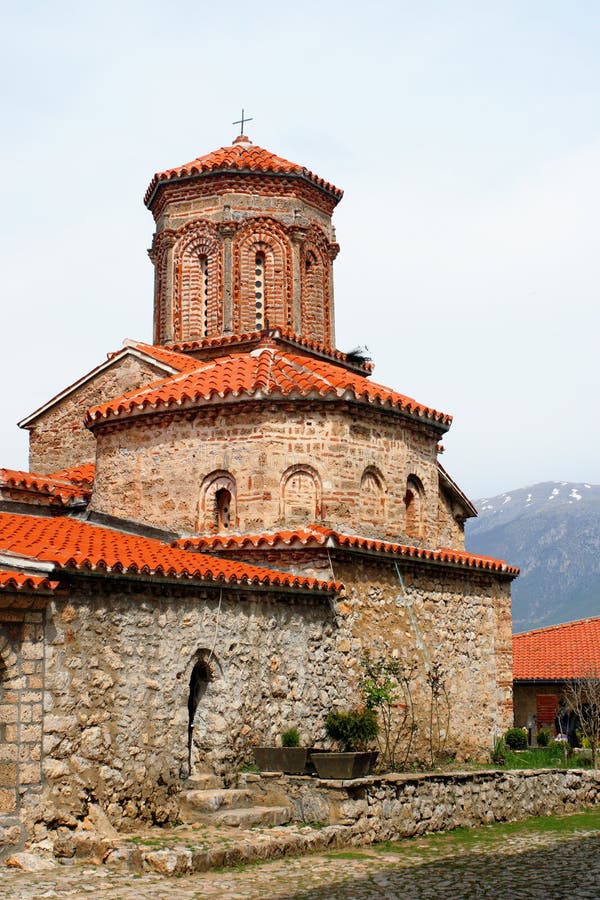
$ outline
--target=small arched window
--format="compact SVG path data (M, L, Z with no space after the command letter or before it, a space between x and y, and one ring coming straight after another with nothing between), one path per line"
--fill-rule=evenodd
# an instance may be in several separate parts
M237 521L236 498L236 481L229 472L222 470L217 470L206 476L201 484L196 525L196 530L211 533L235 529Z
M215 495L215 522L217 531L228 530L231 524L231 503L232 499L230 491L224 488L220 488Z
M263 329L265 325L265 255L262 251L255 254L254 285L255 311L255 329L258 331Z

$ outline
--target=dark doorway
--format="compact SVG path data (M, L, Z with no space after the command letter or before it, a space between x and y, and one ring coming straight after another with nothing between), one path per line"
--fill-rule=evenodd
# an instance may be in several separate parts
M194 666L190 678L188 701L188 774L192 773L192 759L194 724L195 717L200 702L207 691L208 685L211 680L211 675L209 667L204 659L199 659Z

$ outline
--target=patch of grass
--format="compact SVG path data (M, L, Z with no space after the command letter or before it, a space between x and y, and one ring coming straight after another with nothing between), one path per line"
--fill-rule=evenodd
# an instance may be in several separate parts
M523 821L495 823L489 825L473 827L459 827L452 831L427 835L395 842L387 841L372 845L374 850L379 853L410 854L416 849L427 851L439 850L441 845L455 850L475 849L479 846L485 847L503 838L514 835L541 832L546 834L551 833L567 836L583 831L600 831L600 807L565 816L532 817Z
M325 854L325 858L334 860L341 859L357 860L368 859L372 859L371 854L353 851L341 851L337 852Z
M507 747L502 747L502 755L505 761L499 768L509 769L544 768L591 768L591 760L581 753L571 753L568 745L558 742L552 742L546 747L537 747L518 752L513 752Z

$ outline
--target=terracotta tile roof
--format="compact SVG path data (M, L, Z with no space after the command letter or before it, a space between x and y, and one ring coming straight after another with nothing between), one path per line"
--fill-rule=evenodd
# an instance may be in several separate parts
M518 680L568 680L594 672L600 674L600 617L594 617L513 635L513 679Z
M193 554L170 546L157 540L124 533L71 518L56 518L0 513L0 551L53 563L57 570L64 569L100 573L118 573L179 579L196 582L214 582L232 585L252 585L308 591L333 592L341 589L341 584L332 581L326 582L235 561L224 560L200 554Z
M19 427L27 429L32 426L35 421L53 407L112 367L116 366L123 360L131 356L145 357L146 361L150 360L158 370L156 380L167 375L193 369L197 363L186 356L161 347L157 347L126 339L123 346L120 350L108 353L106 360L82 376L18 423Z
M158 188L162 183L175 180L219 173L233 173L271 174L301 178L310 182L320 189L332 195L339 201L343 195L343 191L319 177L304 167L291 162L272 153L254 144L246 138L239 137L232 145L226 146L199 157L184 165L155 174L145 194L144 203L149 207Z
M127 339L124 343L126 347L135 349L163 364L171 367L175 370L179 372L191 371L197 367L198 361L192 357L179 352L174 348L169 348L159 345L149 345L142 342Z
M51 473L46 477L62 481L67 481L80 486L92 486L95 475L95 463L90 462L73 467Z
M175 376L137 390L88 410L85 421L88 426L99 421L153 411L195 406L225 399L305 398L346 400L386 409L433 423L445 430L450 426L452 417L420 404L414 400L390 389L372 382L367 378L328 361L280 347L270 338L266 338L254 351L240 355L232 355L204 361L193 372Z
M276 328L269 331L269 336L278 342L304 348L318 355L323 356L335 362L341 362L351 368L369 375L374 370L374 364L371 360L357 361L348 354L331 347L327 347L319 342L299 335L292 331ZM240 334L233 334L215 337L209 337L198 340L169 344L169 347L176 351L191 352L222 347L229 347L238 345L257 344L264 338L264 332L259 331ZM196 359L195 366L199 365Z
M18 591L22 591L26 592L33 591L51 592L57 589L59 585L58 581L54 581L42 576L34 576L16 572L2 570L0 573L0 590Z
M519 569L508 565L505 561L446 548L433 550L341 533L321 525L314 524L302 529L288 530L250 535L221 535L187 538L176 541L173 545L190 550L209 551L268 548L282 545L290 548L313 546L323 546L396 556L430 562L455 565L491 571L515 578L519 573Z
M58 473L51 475L46 475L2 468L0 472L0 488L5 488L43 496L49 499L56 504L65 506L88 501L91 495L91 490L83 481L78 483L73 479L58 476L63 473Z

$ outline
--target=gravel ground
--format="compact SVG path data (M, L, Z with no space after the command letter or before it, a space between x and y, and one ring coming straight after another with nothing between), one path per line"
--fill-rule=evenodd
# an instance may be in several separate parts
M452 836L428 836L383 847L368 847L246 865L242 867L170 878L150 873L137 874L89 864L59 865L47 872L25 873L7 869L0 870L0 899L5 900L40 900L46 898L81 900L95 894L99 900L217 900L294 900L366 900L372 898L401 898L407 900L426 898L493 898L497 900L514 900L575 898L582 900L600 899L600 831L586 826L570 834L531 829L509 835L488 830L483 841L477 839L484 829L473 829L471 843Z

